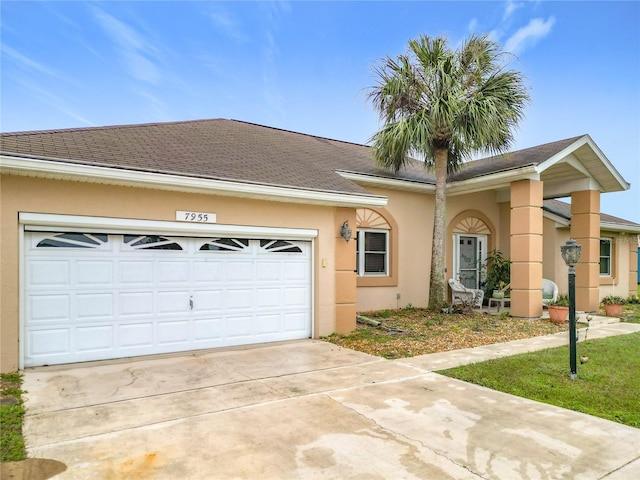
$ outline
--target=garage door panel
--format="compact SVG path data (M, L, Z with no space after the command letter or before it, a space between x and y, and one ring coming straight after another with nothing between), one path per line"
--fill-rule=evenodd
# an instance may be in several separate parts
M230 316L226 318L226 337L231 338L244 337L248 337L252 335L253 331L253 315L248 315L244 316Z
M77 352L87 353L94 352L99 352L112 350L114 346L113 344L114 328L112 325L101 325L95 326L78 327L75 329L76 345Z
M119 263L120 275L120 284L129 285L152 284L153 280L153 261L122 261Z
M178 291L161 291L157 293L158 314L184 313L190 311L190 292L187 290L182 290Z
M190 266L188 261L179 262L171 261L172 262L164 261L158 261L158 273L157 278L160 285L171 283L188 283L190 280L189 270Z
M136 239L152 239L136 246L124 243L124 235L60 234L27 234L25 244L34 246L25 250L25 326L25 366L65 363L257 343L310 337L311 331L311 266L310 243L275 240L165 238L151 235L127 236ZM180 246L180 250L167 247Z
M28 307L27 312L30 318L34 323L47 322L66 320L70 318L70 294L55 294L53 295L31 295L28 300Z
M225 290L226 309L232 311L242 309L253 309L253 289L241 288L229 288Z
M194 320L194 339L196 342L213 341L222 339L224 331L223 328L223 320L221 316L217 318L198 319Z
M93 320L97 318L103 318L110 319L113 317L114 309L114 295L110 293L88 293L86 294L79 294L75 295L75 299L76 311L75 315L77 319L81 321L86 319Z
M120 293L119 297L120 309L120 315L125 317L129 316L146 315L153 315L153 294L150 290L145 292Z
M162 321L158 323L158 343L162 345L166 345L187 344L190 339L189 335L190 331L190 324L188 320L184 319L185 320L167 321Z
M193 310L195 314L203 313L222 312L224 305L224 293L222 289L213 289L209 290L195 290L193 296Z
M281 288L258 288L256 290L257 300L256 304L258 308L282 307L282 303L281 299L282 297Z
M285 281L305 281L309 279L309 273L308 264L303 262L292 262L287 264L284 276Z
M28 355L32 357L42 357L60 354L68 354L70 350L70 330L67 328L61 328L57 329L45 329L33 330L29 332Z
M209 283L222 282L224 279L224 262L220 261L206 260L208 261L194 261L194 281L196 284L201 283Z
M298 332L305 331L307 327L308 318L306 312L301 311L299 312L292 312L284 314L284 323L283 327L286 332Z
M281 266L280 262L266 261L258 261L256 267L256 280L260 282L277 281L281 280Z
M252 282L254 275L254 267L253 262L249 261L227 261L226 264L226 280L230 282Z
M59 261L33 260L29 263L27 282L27 286L66 286L70 285L70 261Z
M148 323L126 324L121 324L118 329L118 346L123 348L132 347L153 347L153 337L154 327L152 322L146 322Z
M99 261L79 260L75 262L76 270L76 283L80 286L91 286L96 285L105 286L113 284L113 261L109 260Z
M282 314L275 314L257 315L256 319L257 323L257 335L276 334L282 330Z
M285 294L284 296L285 300L284 305L287 307L304 307L307 305L308 299L309 294L307 289L303 287L287 287L285 290Z

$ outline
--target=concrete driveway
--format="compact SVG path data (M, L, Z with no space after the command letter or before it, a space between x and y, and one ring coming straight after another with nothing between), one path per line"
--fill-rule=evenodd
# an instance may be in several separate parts
M102 364L31 369L24 372L28 413L24 424L29 456L59 460L68 468L55 479L325 479L330 478L353 479L621 479L640 478L640 430L585 415L485 389L433 373L431 369L566 343L565 334L469 350L390 361L311 340L224 351L216 351ZM640 325L622 324L590 330L590 338L637 331Z

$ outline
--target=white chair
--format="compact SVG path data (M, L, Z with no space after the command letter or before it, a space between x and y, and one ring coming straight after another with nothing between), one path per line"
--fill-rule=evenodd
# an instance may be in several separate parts
M549 303L556 300L558 296L558 286L552 281L547 279L543 279L542 284L542 291L543 301L542 299L543 306L548 306Z
M465 287L461 282L452 278L448 280L449 286L452 293L452 301L453 305L466 303L467 304L471 304L480 309L482 306L484 295L484 291L480 289L473 289Z

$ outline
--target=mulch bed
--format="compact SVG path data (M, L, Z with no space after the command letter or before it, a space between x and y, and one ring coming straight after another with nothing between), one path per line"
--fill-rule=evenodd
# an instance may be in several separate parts
M512 318L506 315L490 315L477 312L447 314L430 312L425 309L413 308L407 308L398 310L386 310L374 312L362 312L362 316L382 322L382 327L377 327L359 322L355 331L347 335L334 334L323 339L340 346L391 359L448 351L546 335L569 330L566 324L554 324L546 320L531 320Z

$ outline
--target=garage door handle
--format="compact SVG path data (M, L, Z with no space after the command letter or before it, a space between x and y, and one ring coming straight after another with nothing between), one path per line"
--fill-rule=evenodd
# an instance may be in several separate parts
M193 297L191 296L189 301L190 309L193 310L194 305L193 301Z

